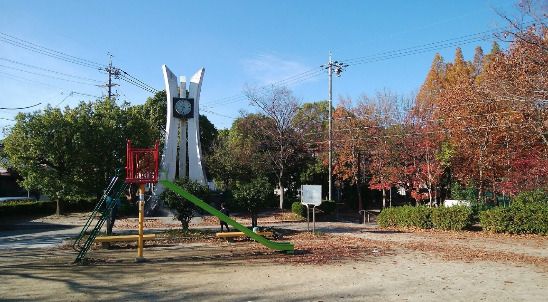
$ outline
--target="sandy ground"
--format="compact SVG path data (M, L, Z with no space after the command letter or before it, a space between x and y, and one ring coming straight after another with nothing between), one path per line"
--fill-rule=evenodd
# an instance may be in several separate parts
M548 294L548 239L540 236L511 236L466 232L408 232L380 230L373 225L366 226L349 223L319 223L316 228L325 235L313 237L289 237L301 252L294 255L284 255L268 251L255 243L248 241L231 243L219 240L206 240L202 242L183 242L168 244L155 244L145 249L146 263L135 263L136 250L132 248L94 249L90 254L92 261L89 265L73 265L74 251L65 247L24 248L21 243L15 248L0 249L1 300L78 301L112 300L181 301L441 301L546 301ZM306 229L306 223L278 223L277 227L296 230ZM0 232L0 239L14 235L12 230ZM337 247L351 242L355 245L342 249ZM307 259L318 261L300 261Z

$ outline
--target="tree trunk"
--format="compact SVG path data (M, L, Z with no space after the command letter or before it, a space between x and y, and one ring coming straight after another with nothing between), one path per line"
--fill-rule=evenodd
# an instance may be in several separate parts
M359 152L357 155L357 169L356 178L355 178L357 190L358 198L358 207L359 211L363 210L363 202L362 193L360 172L361 159L361 155Z
M255 212L251 212L251 223L252 228L256 227L258 225L257 220L257 213Z
M279 187L278 185L280 197L279 198L279 206L281 210L283 210L284 196L284 188L282 183L280 179L279 183Z
M362 197L361 186L359 182L356 185L357 189L358 199L358 205L359 211L363 210L363 199Z
M181 220L180 220L182 225L182 229L183 233L187 233L189 229L189 221L183 219Z
M386 206L386 191L384 187L382 190L382 197L383 199L382 206L383 210Z
M392 187L390 187L389 192L389 207L392 207Z
M61 215L62 211L62 202L60 198L57 198L56 203L56 214L57 216Z

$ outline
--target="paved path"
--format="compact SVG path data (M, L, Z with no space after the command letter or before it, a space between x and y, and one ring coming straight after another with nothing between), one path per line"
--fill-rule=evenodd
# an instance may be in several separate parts
M0 225L0 250L28 248L43 248L61 245L65 240L75 238L80 232L87 218L87 214L81 213L58 217L52 216L33 220L9 222L2 222ZM326 233L347 233L358 232L363 229L363 225L352 223L330 222L316 222L316 231ZM302 231L307 230L307 222L289 222L287 223L276 223L264 225L278 228ZM178 228L178 223L174 222L172 217L149 217L149 219L158 219L163 221L167 224L172 224ZM207 229L218 229L217 225L210 226L192 226L192 228ZM200 217L194 217L192 223L199 224L201 219ZM134 230L115 230L116 233L134 232ZM165 229L151 229L150 231L158 232ZM312 222L309 227L312 229Z
M0 250L5 249L36 248L43 248L61 245L65 239L73 238L79 234L82 227L70 225L55 225L39 223L26 223L19 225L12 225L9 229L0 231Z

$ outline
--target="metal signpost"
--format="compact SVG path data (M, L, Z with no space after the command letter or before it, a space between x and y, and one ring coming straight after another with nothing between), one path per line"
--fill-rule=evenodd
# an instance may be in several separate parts
M312 233L315 234L315 207L321 205L322 201L322 185L301 185L301 203L306 206L307 210L307 230L310 230L309 223L310 221L309 216L309 212L310 206L312 206L313 212L313 226Z

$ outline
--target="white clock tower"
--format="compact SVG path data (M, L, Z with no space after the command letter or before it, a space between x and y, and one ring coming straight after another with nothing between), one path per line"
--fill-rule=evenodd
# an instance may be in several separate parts
M205 69L203 67L195 73L188 84L188 90L185 76L181 76L179 83L176 77L166 65L162 65L167 97L167 110L166 139L163 158L161 167L160 178L172 181L175 177L176 173L176 168L178 165L179 170L178 177L187 177L204 185L208 185L205 174L202 154L201 149L199 123L199 101L202 82Z

